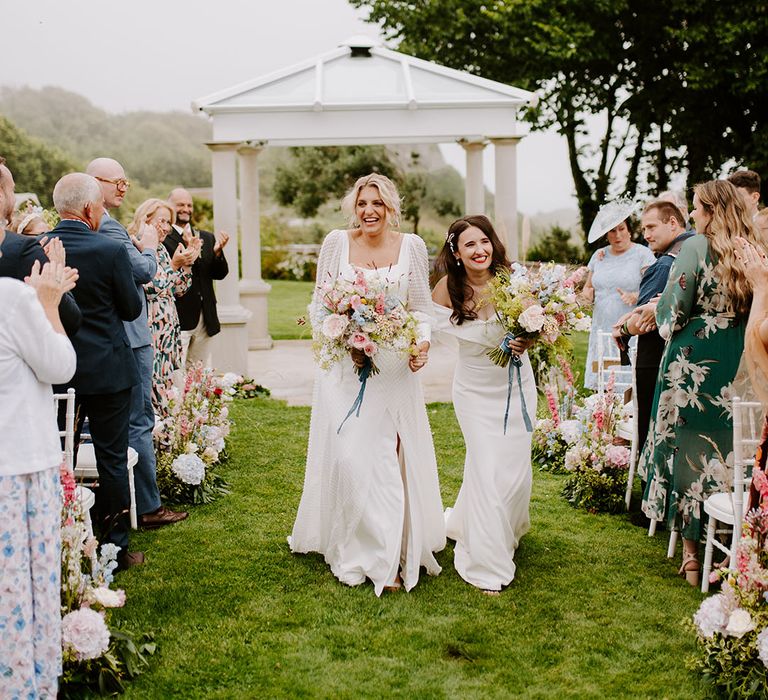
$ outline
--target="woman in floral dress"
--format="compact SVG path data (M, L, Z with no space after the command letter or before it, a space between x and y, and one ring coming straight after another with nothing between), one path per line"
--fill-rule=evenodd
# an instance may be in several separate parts
M164 419L168 414L168 404L167 393L172 386L174 373L181 368L182 351L179 321L175 303L175 296L181 296L189 289L191 282L191 265L199 254L199 246L186 248L179 245L172 258L161 243L175 221L175 211L170 203L157 199L149 199L138 207L127 231L132 235L137 235L142 223L153 225L157 229L160 243L157 248L157 272L152 281L144 285L147 298L148 319L152 335L154 352L152 401L155 414Z
M730 403L733 382L742 356L745 328L753 290L745 275L744 267L735 254L735 237L741 236L764 250L738 193L728 181L711 181L696 186L692 216L698 235L685 241L671 269L668 283L657 304L656 317L660 335L668 340L658 377L649 434L639 465L640 477L647 481L642 508L649 518L659 520L666 516L669 526L682 532L684 546L681 572L691 585L698 585L700 566L696 554L702 528L702 503L710 494L727 490L732 462L732 419Z

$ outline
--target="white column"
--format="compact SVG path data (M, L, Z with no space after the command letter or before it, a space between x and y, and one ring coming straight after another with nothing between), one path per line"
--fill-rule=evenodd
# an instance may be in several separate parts
M212 164L214 227L216 231L226 231L232 238L224 250L229 269L226 279L216 282L219 318L221 325L221 332L214 338L213 349L213 363L216 369L223 372L230 371L242 374L247 374L248 344L246 324L251 314L240 303L239 295L238 274L239 265L237 239L237 195L236 144L227 143L223 144L207 144L212 153Z
M508 257L513 261L518 259L519 251L517 217L517 164L516 147L522 137L499 137L490 139L494 146L495 164L495 227L507 250Z
M259 190L258 156L265 144L256 142L242 143L238 148L240 180L240 224L242 267L242 278L239 285L240 297L243 306L252 313L248 323L248 346L251 350L271 348L273 343L268 331L268 295L272 287L262 280L261 273Z
M485 140L471 141L463 139L458 141L464 149L466 156L465 201L465 215L485 214L485 193L483 173L483 151L486 145Z

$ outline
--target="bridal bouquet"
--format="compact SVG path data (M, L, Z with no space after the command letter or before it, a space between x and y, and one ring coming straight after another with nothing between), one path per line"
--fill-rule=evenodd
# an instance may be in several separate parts
M359 270L352 281L342 278L320 285L318 292L322 301L321 317L315 322L313 347L316 361L321 368L328 369L334 364L348 357L351 349L356 349L364 353L365 361L362 367L354 367L361 383L361 388L351 408L339 427L337 433L352 414L359 416L368 377L376 375L379 370L375 362L376 355L383 349L407 354L414 351L417 338L417 320L405 307L393 290L391 282L384 277L369 279Z
M492 361L505 368L513 357L508 344L517 338L532 338L549 346L553 351L561 354L567 350L566 336L573 331L588 331L592 320L582 309L577 300L576 289L585 276L584 269L580 268L570 275L566 275L566 266L549 263L530 268L514 262L510 269L501 269L490 282L490 299L507 334L500 344L488 353Z
M367 279L363 271L358 271L353 282L342 278L321 285L319 291L322 301L322 316L316 326L313 347L316 361L321 368L326 369L349 356L350 349L357 349L363 352L367 358L366 366L357 370L359 375L367 370L371 376L379 372L374 359L381 348L407 353L415 346L417 321L391 289L391 285L386 278Z

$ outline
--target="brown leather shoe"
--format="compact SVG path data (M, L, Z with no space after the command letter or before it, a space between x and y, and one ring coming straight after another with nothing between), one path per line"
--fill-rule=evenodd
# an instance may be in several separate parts
M138 552L126 552L118 557L117 560L118 565L115 571L117 572L143 564L145 560L144 553L136 551Z
M164 506L160 506L156 511L142 515L139 519L139 526L144 529L155 529L178 522L187 518L188 512L176 512L169 509Z

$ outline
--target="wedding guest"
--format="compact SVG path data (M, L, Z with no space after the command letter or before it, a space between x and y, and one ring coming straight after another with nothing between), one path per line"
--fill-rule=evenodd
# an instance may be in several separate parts
M11 220L11 230L19 234L30 236L37 236L41 234L49 232L51 228L42 216L42 210L34 207L29 207L15 212Z
M154 278L144 286L147 297L148 320L153 342L154 357L152 387L152 401L154 413L164 419L168 414L167 392L173 386L174 376L182 367L181 357L182 353L179 322L174 297L184 294L191 284L191 267L199 252L199 245L187 249L180 243L172 257L162 244L157 247L158 269ZM132 221L126 229L131 236L139 237L143 223L155 227L161 244L175 221L175 211L169 203L159 199L148 199L137 208Z
M642 508L650 519L666 521L670 528L680 529L684 546L682 565L679 572L692 585L698 585L700 568L697 547L701 535L702 503L711 493L727 490L729 468L720 461L732 451L732 421L729 410L731 388L744 347L744 332L752 297L752 290L743 265L735 256L735 238L743 237L763 250L743 201L735 187L727 181L716 180L694 186L694 208L691 215L698 234L685 241L671 267L668 282L656 308L656 320L660 335L667 340L655 392L648 437L640 459L640 470L648 475Z
M129 445L138 453L138 461L134 468L136 506L140 527L155 528L174 523L187 516L165 508L162 504L156 480L156 458L152 434L155 423L152 404L153 348L147 313L146 297L143 285L151 281L157 273L157 257L158 237L156 227L143 225L138 236L131 237L120 223L105 212L99 227L100 233L123 245L129 256L135 285L141 301L141 312L135 320L123 323L132 349L139 379L131 394L129 433ZM105 208L110 211L121 206L130 184L120 163L110 158L93 159L86 170L99 182L104 198Z
M336 577L347 585L358 585L370 578L377 596L386 588L411 590L418 582L421 565L433 576L441 570L433 554L445 546L445 531L434 450L420 383L414 373L425 365L429 348L431 303L428 281L428 258L425 244L417 235L399 232L400 198L393 183L382 175L372 174L359 178L341 204L352 228L332 231L326 236L319 256L317 284L364 275L367 280L387 282L402 303L420 319L415 353L408 356L381 348L375 358L380 372L368 381L360 414L344 419L362 387L354 367L365 362L360 351L316 374L304 487L290 543L293 553L320 552ZM323 294L317 287L309 310L314 332L319 332Z
M648 248L632 242L629 225L629 220L637 205L627 199L618 199L602 205L588 233L588 243L594 243L606 234L609 245L598 249L592 256L588 264L589 272L582 294L586 300L594 303L585 374L584 386L591 389L597 389L597 376L593 365L598 359L599 331L611 333L616 321L635 307L638 299L640 281L643 271L654 262L654 256Z
M728 181L733 184L744 201L748 214L753 221L757 218L761 193L761 180L760 176L757 172L750 170L742 169L731 173L728 177Z
M191 223L193 212L193 199L189 192L182 188L176 188L170 193L169 201L175 208L177 220L163 243L171 256L180 245L190 246L197 238L200 242L200 253L192 268L192 282L188 292L176 298L176 304L182 331L183 361L185 365L200 361L207 367L212 366L211 346L210 339L220 332L213 281L225 279L229 271L224 249L229 240L228 234L220 230L217 234L192 228Z
M454 374L452 395L454 408L463 436L466 449L463 480L454 508L446 511L447 536L455 541L454 565L461 578L489 594L496 594L513 580L516 568L514 555L520 539L530 528L529 509L532 480L530 452L531 434L526 430L518 386L513 384L506 430L503 422L508 398L508 370L493 363L486 353L499 345L505 333L489 300L488 283L500 268L509 267L504 248L487 216L477 215L460 218L450 225L445 243L436 262L436 273L444 275L436 284L433 294L439 329L457 337L459 348L459 358ZM525 404L535 414L536 400L535 378L526 352L533 340L514 340L509 348L522 359L521 377Z
M84 420L87 414L97 463L99 486L96 492L97 520L102 532L101 542L111 542L119 548L118 565L122 569L144 562L142 553L128 551L128 520L129 500L127 457L131 390L138 380L136 364L122 321L135 319L141 312L141 299L134 283L129 259L124 246L106 236L97 235L104 211L103 196L98 183L93 177L82 173L72 173L61 178L54 187L53 202L62 220L49 235L64 242L69 262L79 271L79 281L73 293L83 315L82 328L71 340L77 355L77 369L71 381L56 388L64 393L70 385L76 390L76 446L79 442Z
M620 318L614 328L613 334L626 346L630 336L638 336L634 370L636 381L637 431L638 447L640 452L647 438L657 377L665 345L665 339L660 336L655 324L656 298L664 291L672 264L679 253L684 241L695 234L685 229L685 217L672 202L659 200L646 205L642 215L641 223L643 235L653 253L657 256L655 262L644 271L640 284L637 308ZM632 521L644 527L648 526L648 521L642 514ZM645 484L645 473L640 473L644 492Z
M0 278L0 460L0 651L0 698L56 698L61 665L60 573L61 569L61 498L59 472L62 456L50 384L69 381L75 371L76 356L57 313L62 294L74 287L78 273L58 263L47 263L42 267L35 261L26 285L16 279ZM6 235L0 227L0 242Z
M43 241L44 247L34 238L5 230L6 234L0 246L0 277L11 277L22 281L30 272L36 260L42 265L49 261L49 254L53 260L65 266L65 251L58 241ZM15 199L14 195L15 183L11 172L5 164L5 159L0 155L0 231L6 227L13 214ZM62 295L59 312L62 323L68 336L72 337L80 327L82 316L72 294L68 292Z

